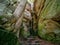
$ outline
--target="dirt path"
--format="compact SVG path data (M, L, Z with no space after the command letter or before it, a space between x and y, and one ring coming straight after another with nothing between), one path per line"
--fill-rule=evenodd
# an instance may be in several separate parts
M39 37L32 38L34 37L30 37L26 40L23 40L21 41L22 45L56 45L58 44L54 44L50 42L37 38Z

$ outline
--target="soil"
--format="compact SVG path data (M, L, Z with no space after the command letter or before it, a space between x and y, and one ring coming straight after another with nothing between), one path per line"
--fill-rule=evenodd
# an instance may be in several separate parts
M24 40L22 38L20 43L22 44L20 45L57 45L59 44L54 44L45 40L41 39L37 37L30 37Z

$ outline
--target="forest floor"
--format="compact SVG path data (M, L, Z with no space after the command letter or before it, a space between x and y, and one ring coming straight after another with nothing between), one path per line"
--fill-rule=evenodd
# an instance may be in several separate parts
M57 45L59 44L54 44L45 40L41 39L37 37L32 38L34 37L30 37L26 40L21 40L21 45Z

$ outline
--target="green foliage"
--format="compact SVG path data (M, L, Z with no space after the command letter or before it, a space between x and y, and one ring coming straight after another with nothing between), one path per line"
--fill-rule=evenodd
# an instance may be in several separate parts
M5 5L9 4L9 0L0 0L0 3L7 4Z
M10 31L11 30L14 28L11 24L11 21L9 21L13 19L11 18L13 15L13 13L17 5L17 0L0 0L0 25L5 28L5 29Z
M39 22L39 27L38 25L39 30L38 31L38 35L42 38L55 43L59 43L60 41L60 24L57 23L57 22L50 20L47 20L43 21L41 22L43 23Z
M10 21L14 11L16 7L16 3L14 3L18 0L0 0L0 45L17 45L18 40L16 39L18 39L14 33L13 32L9 32L15 27L12 26Z
M56 16L56 15L59 16L56 14L60 12L59 8L60 10L60 5L59 0L46 0L45 5L44 3L44 7L40 15L42 15L39 17L46 19L50 19Z
M42 38L49 41L57 43L60 43L60 34L59 36L60 32L60 25L56 20L60 21L60 17L59 19L60 15L60 9L59 11L60 7L60 2L59 4L60 0L46 0L44 4L44 6L41 12L41 14L39 14L40 16L38 24L38 35ZM54 22L52 19L52 18L55 20Z
M0 0L0 15L5 16L3 15L8 16L10 16L14 13L12 13L16 7L17 5L17 0Z
M7 30L1 29L0 30L0 45L16 45L17 43L17 38L14 34L14 33L6 31Z
M24 30L23 24L20 29L20 37L25 38L27 39L30 35L30 32L27 30L28 31Z

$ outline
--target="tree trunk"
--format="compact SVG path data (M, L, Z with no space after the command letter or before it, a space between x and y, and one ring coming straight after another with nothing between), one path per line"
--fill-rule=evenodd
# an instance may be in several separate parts
M25 7L27 0L21 0L20 3L19 5L18 3L18 5L14 13L13 13L16 18L18 19L22 14L25 8Z
M15 24L15 28L13 32L16 32L18 39L19 37L19 31L20 33L19 29L22 22L23 16L22 14L25 8L27 0L21 0L16 9L14 13L14 16L17 20Z

